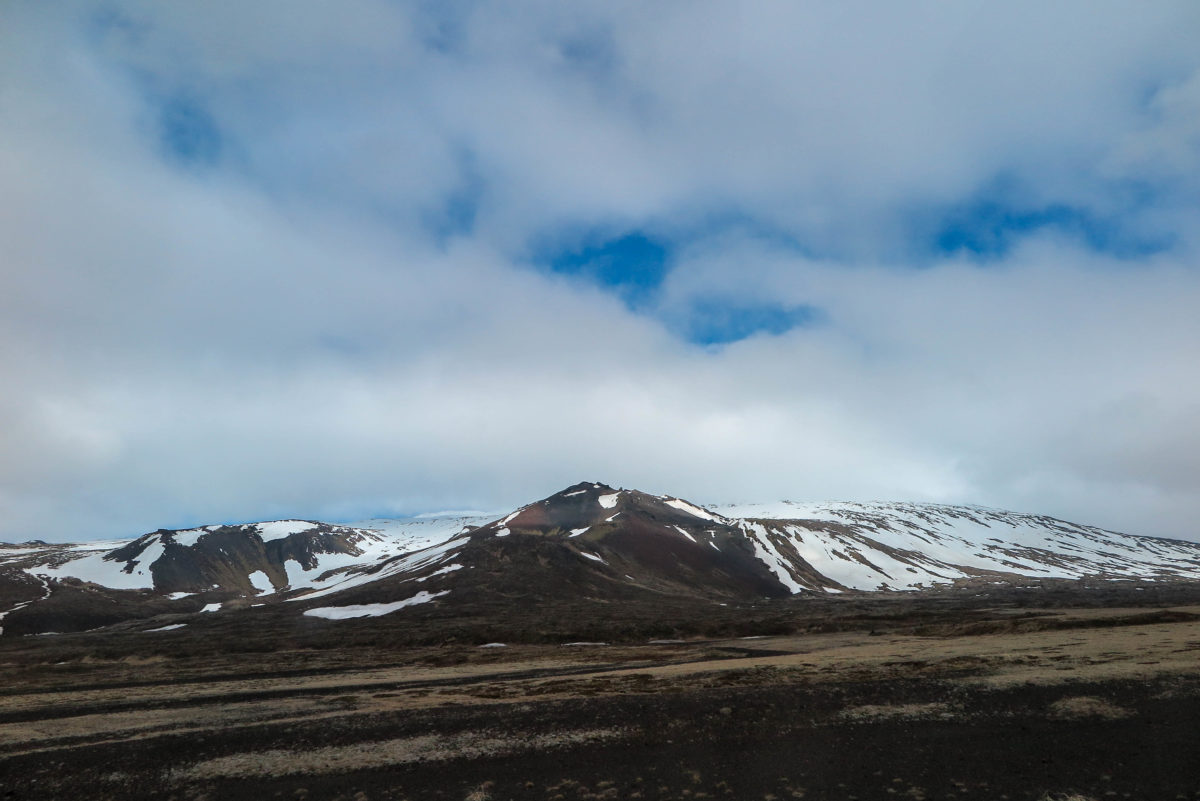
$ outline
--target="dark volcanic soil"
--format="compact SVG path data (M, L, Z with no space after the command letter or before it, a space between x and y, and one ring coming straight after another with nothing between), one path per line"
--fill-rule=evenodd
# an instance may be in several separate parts
M845 614L792 611L792 630L768 637L601 645L525 644L492 649L470 645L309 647L200 656L186 630L141 635L22 638L0 645L0 671L8 691L0 700L0 798L27 799L510 799L1049 799L1200 799L1200 603L1111 604L1115 598L1083 594L1033 609L1015 602L914 604L911 597ZM775 623L782 606L757 613ZM823 615L838 624L820 630ZM169 654L176 633L180 653Z
M933 798L1038 799L1058 793L1088 797L1174 798L1199 791L1195 755L1200 753L1200 703L1194 683L1181 701L1177 684L1131 682L1009 689L967 697L935 682L895 682L887 684L741 688L467 708L452 707L412 714L360 716L314 724L264 726L223 735L159 737L150 747L96 746L73 753L67 762L50 753L15 757L6 762L6 797L259 799L277 797L398 799L793 798L834 799ZM309 750L318 747L317 762L337 759L334 750L373 760L380 751L363 745L377 743L403 764L312 775ZM1104 698L1131 717L1061 719L1049 713L1063 698ZM499 752L464 759L412 746L435 731L448 751L484 742ZM864 706L882 709L916 707L909 713L857 719L843 713ZM217 764L224 755L280 750L265 763L250 756ZM197 764L177 777L163 766ZM934 712L949 700L956 705L953 712ZM589 741L586 732L617 732L610 738L602 733ZM295 770L299 775L258 775Z

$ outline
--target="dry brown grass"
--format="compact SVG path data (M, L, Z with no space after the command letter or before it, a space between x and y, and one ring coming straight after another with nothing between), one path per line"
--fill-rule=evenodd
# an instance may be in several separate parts
M948 680L966 688L1064 684L1068 682L1195 676L1200 649L1200 621L1181 620L1174 622L941 637L846 632L674 645L596 649L585 662L577 649L527 646L482 664L377 666L331 663L323 674L257 677L245 674L129 686L111 686L117 680L127 680L128 664L53 665L53 688L0 696L0 712L12 722L0 724L0 746L9 755L58 747L69 738L71 746L207 731L223 731L281 720L309 721L393 713L456 704L471 706L600 696L651 695L687 688L719 688L921 677ZM957 713L955 707L936 703L854 706L839 714L842 721L936 718ZM1047 717L1121 719L1131 712L1097 697L1079 695L1046 708ZM1124 610L1058 610L1047 615L1063 621L1128 616ZM139 667L149 679L169 675L170 662ZM382 759L378 748L368 747L363 760ZM735 646L746 655L730 659L724 645ZM246 697L250 692L271 693L257 699ZM318 657L331 660L341 658L332 652ZM421 748L416 742L396 748Z
M621 729L583 729L525 737L517 739L489 732L467 732L451 735L428 735L308 749L279 749L247 752L203 761L175 773L174 780L184 782L200 779L236 778L265 778L299 774L326 774L385 767L415 762L445 761L454 759L503 756L528 751L539 751L615 739L625 734Z
M839 719L866 722L876 720L892 718L914 719L933 718L951 718L955 713L954 708L944 703L914 703L910 704L882 705L865 705L847 708L839 712Z
M1104 699L1093 696L1074 696L1060 699L1050 706L1050 716L1062 719L1100 718L1109 719L1122 719L1135 714L1130 710L1116 705Z

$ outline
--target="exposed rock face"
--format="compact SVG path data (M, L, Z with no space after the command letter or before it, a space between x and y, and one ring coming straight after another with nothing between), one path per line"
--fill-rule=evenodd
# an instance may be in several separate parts
M307 521L277 521L273 523L216 526L179 531L160 529L103 555L103 561L112 563L127 575L148 569L151 578L150 587L161 593L197 593L212 590L232 591L252 595L266 591L262 579L257 585L248 578L257 573L264 573L272 591L290 588L287 561L295 562L301 571L318 568L322 554L341 554L356 557L365 554L359 544L379 538L374 532Z
M555 562L568 561L626 588L676 594L741 598L779 597L790 593L756 557L735 524L677 499L659 497L634 490L617 490L599 483L581 483L568 488L544 500L525 507L504 518L476 529L471 538L476 544L501 540L501 544L490 545L501 559L512 559L511 552L535 546L542 554L556 553ZM542 537L550 542L532 545L529 538Z
M308 521L277 521L270 523L215 526L184 530L161 529L125 543L97 543L97 547L24 543L21 547L0 548L0 600L10 601L0 609L0 622L11 613L7 628L11 634L21 629L20 620L45 616L43 626L55 631L76 631L184 607L203 606L198 599L248 599L307 589L321 576L355 569L360 559L372 565L382 554L369 554L364 546L378 545L382 538L377 532ZM292 588L295 576L306 580ZM322 560L333 563L321 570ZM187 602L181 596L195 596Z

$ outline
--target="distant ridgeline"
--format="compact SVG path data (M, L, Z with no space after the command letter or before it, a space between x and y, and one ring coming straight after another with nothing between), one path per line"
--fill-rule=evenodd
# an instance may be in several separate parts
M341 525L297 520L156 531L133 540L64 545L36 541L0 547L0 624L7 636L48 631L79 631L172 614L206 615L266 606L313 618L339 620L383 615L430 603L453 605L459 599L583 598L616 601L662 597L742 601L810 594L913 591L990 584L1027 586L1050 580L1174 582L1200 580L1200 544L1122 534L1048 518L980 508L901 503L791 503L703 507L684 500L592 483L579 483L498 519L455 515Z

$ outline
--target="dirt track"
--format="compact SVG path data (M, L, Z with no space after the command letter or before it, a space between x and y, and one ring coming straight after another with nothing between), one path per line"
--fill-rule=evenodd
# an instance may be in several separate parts
M364 667L337 651L261 660L228 656L214 660L207 671L168 659L87 660L38 666L10 661L8 692L0 703L0 798L340 798L351 799L848 798L1200 798L1200 606L1167 609L1060 609L1034 616L1001 609L984 619L931 621L924 635L866 630L762 638L612 646L517 646L489 649L459 646L363 659Z

